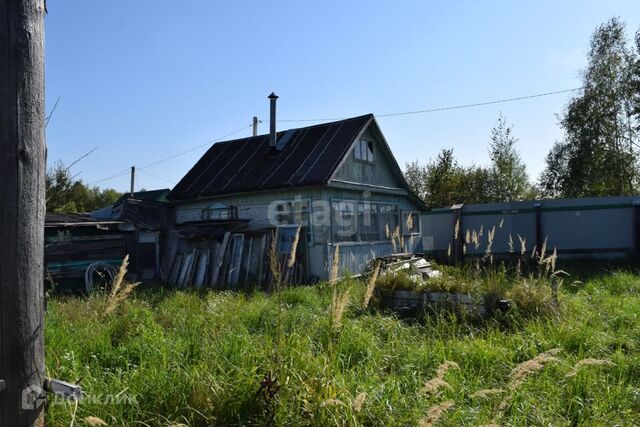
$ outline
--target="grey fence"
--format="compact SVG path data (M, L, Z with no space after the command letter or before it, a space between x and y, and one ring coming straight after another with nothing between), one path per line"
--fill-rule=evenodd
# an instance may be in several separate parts
M431 210L422 215L423 235L423 246L426 253L441 259L455 260L465 256L477 256L486 253L489 238L492 233L491 253L497 256L520 252L523 244L528 253L545 245L550 252L556 249L561 257L621 257L637 253L640 249L640 196L634 197L615 197L545 200L487 204L459 205Z

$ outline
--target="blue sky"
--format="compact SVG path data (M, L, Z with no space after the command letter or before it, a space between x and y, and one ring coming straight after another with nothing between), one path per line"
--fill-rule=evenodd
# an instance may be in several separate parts
M129 189L128 175L103 181L135 164L139 168L245 127L233 137L249 136L252 115L268 120L268 94L274 90L279 96L278 119L295 119L354 116L370 112L380 114L487 101L580 87L579 70L584 66L589 37L597 25L615 15L626 21L630 38L640 25L640 1L470 1L452 2L430 1L269 1L49 0L46 21L46 87L47 111L61 98L47 129L48 163L60 160L69 163L95 147L99 149L72 168L86 182L123 190ZM554 141L563 137L556 118L571 97L566 94L468 109L378 119L400 165L415 159L425 162L446 147L451 147L462 164L488 164L487 145L490 131L501 112L513 126L519 149L533 178L544 168L544 157ZM170 187L178 181L207 148L203 147L138 173L136 189ZM278 123L279 129L303 126L308 123ZM269 123L263 123L260 130L266 133Z

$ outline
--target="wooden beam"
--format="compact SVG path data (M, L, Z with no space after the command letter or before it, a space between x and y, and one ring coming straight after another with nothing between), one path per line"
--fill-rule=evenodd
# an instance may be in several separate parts
M44 107L44 0L5 0L0 3L0 181L0 344L0 377L5 387L0 393L0 425L16 427L44 425L44 401L40 397L44 384L44 328L43 267L45 200L44 174L45 170Z

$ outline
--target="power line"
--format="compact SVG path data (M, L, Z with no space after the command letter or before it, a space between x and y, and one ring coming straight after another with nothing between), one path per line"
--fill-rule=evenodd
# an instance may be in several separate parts
M130 168L128 168L118 173L99 180L91 183L88 185L93 185L104 182L105 181L117 178L118 177L123 176L130 173Z
M157 175L151 173L147 171L139 169L136 170L152 177L170 184L170 185L174 185L175 183L172 181L166 179Z
M135 169L140 171L165 162L212 144L240 132L253 126L252 124L235 130L215 139L175 154L162 159L143 166ZM131 172L129 167L113 175L111 175L97 181L92 182L90 185L94 185L100 183L123 176Z
M146 165L139 168L139 170L145 169L170 160L183 155L199 149L203 147L207 146L224 139L228 137L236 134L244 130L253 126L252 123L251 125L243 127L224 135L220 137L205 143L170 156L166 158L162 159Z
M451 110L469 108L504 103L522 100L554 95L582 90L583 87L569 89L563 90L516 97L489 101L451 106L427 109L410 111L379 114L374 115L379 118L428 113ZM280 122L306 122L329 121L344 120L345 116L340 118L327 118L305 119L287 119L277 120Z
M65 171L68 171L69 169L80 161L88 156L98 149L98 147L94 147L94 148L74 161L66 167Z
M562 90L535 94L523 96L482 102L435 108L418 110L378 114L374 115L378 118L430 113L442 111L470 108L517 101L528 99L543 97L578 91L583 89L583 87ZM143 170L157 165L212 144L242 131L253 126L252 124L233 131L220 137L202 144L151 163L138 168L136 170ZM279 122L318 122L344 120L345 117L337 118L291 119L280 119ZM119 177L129 173L129 168L120 172L97 181L93 182L92 185ZM152 174L152 176L166 181L166 180ZM260 123L265 122L260 119Z
M50 119L55 111L58 104L61 98L62 97L58 97L51 111L47 117L46 115L45 122L45 128L47 127L50 120Z

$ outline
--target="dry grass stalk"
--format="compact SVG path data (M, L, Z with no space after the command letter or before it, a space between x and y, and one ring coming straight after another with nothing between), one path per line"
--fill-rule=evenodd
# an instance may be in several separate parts
M387 240L390 240L391 238L391 233L389 227L389 223L385 224L385 235Z
M379 274L380 268L380 263L379 261L375 263L374 271L368 281L363 301L363 308L367 308L376 286L376 282Z
M510 232L509 235L508 243L509 249L509 253L513 253L514 251L514 241Z
M452 368L459 369L459 365L455 362L450 361L446 361L439 365L436 371L435 377L425 382L425 383L421 391L426 394L433 395L437 394L440 390L444 388L452 390L452 387L443 379L447 371Z
M467 229L466 232L465 239L465 243L467 244L471 243L471 234L469 229Z
M366 399L367 395L365 392L360 392L354 400L352 406L355 412L360 412L363 406Z
M127 254L124 258L119 268L116 276L113 281L109 297L110 300L115 297L118 292L119 292L124 280L124 278L127 272L129 263L129 255Z
M544 263L545 262L545 258L547 243L547 237L545 237L545 238L542 245L538 259L538 261L540 265Z
M449 384L443 379L435 377L427 381L426 381L422 389L421 388L422 393L429 395L436 395L443 389L453 390L450 384Z
M566 377L572 377L576 375L582 368L590 366L600 366L613 367L618 366L614 363L609 360L590 358L579 360L574 366L566 375Z
M350 294L348 289L342 292L338 292L337 287L334 287L332 299L331 310L331 321L332 325L335 330L339 330L341 325L341 321L344 313L349 304L350 298Z
M502 229L504 222L504 218L502 218L499 224L499 227L498 228Z
M342 400L337 399L333 398L335 399L328 399L320 403L320 407L333 406L345 406L344 402L340 401Z
M507 390L496 388L492 389L482 389L477 391L470 395L471 398L483 398L481 399L489 398L503 393Z
M456 241L459 237L460 227L460 220L458 219L455 224L454 231L454 238Z
M290 269L295 264L296 258L297 248L299 241L300 234L301 228L299 225L296 230L296 233L293 241L292 244L287 265Z
M92 427L101 426L108 426L108 424L103 420L97 417L91 416L87 416L89 417L84 418L84 422L90 426Z
M398 233L398 227L396 227L393 231L389 233L389 238L393 247L393 252L397 252L396 237L396 236ZM387 230L388 228L388 223L387 225Z
M126 255L122 262L112 285L112 288L107 301L107 305L103 313L108 316L118 308L128 297L132 292L140 283L125 283L124 277L125 277L127 271L129 255Z
M517 236L519 240L520 244L520 253L522 257L526 252L526 238L521 237L519 234Z
M480 237L477 231L475 229L472 231L471 242L473 243L474 247L477 250L479 248L480 244Z
M413 221L413 216L410 212L407 216L406 225L406 229L409 230L413 230L414 220Z
M338 278L339 271L340 251L339 245L336 244L334 251L331 268L330 275L330 282L333 283L337 282Z
M496 228L494 225L491 230L488 232L487 241L487 246L485 252L487 256L491 255L492 253L492 247L495 235Z
M447 256L450 257L451 257L452 253L452 248L451 243L449 243L447 252Z
M437 377L443 379L446 372L450 369L460 369L459 365L455 362L451 361L446 361L439 365L437 369L436 374Z
M435 425L443 414L446 411L453 407L455 403L452 399L441 403L430 408L427 413L425 417L420 421L419 426L422 427L431 427Z
M276 233L275 230L272 234L271 243L268 255L268 261L270 270L272 274L273 280L273 285L276 290L279 289L281 280L281 271L279 259L277 249L277 242Z
M514 390L521 386L530 375L540 371L544 368L546 364L553 362L557 362L560 360L554 356L562 350L557 348L542 353L531 359L521 363L514 367L510 374L510 381L507 387L510 390Z

